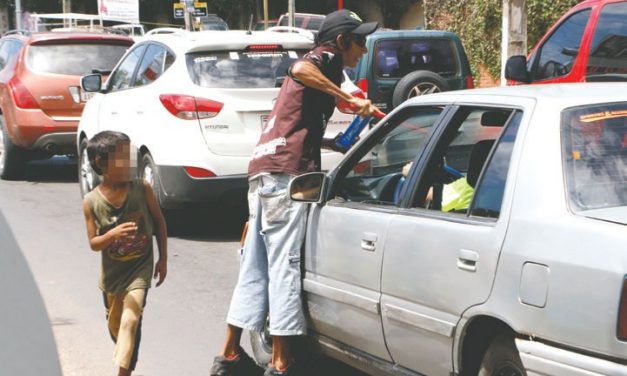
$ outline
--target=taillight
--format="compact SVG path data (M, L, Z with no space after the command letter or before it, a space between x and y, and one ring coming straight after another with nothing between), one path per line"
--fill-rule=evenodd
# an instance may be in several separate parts
M366 79L360 79L357 84L357 85L366 95L367 97L368 89L368 80Z
M283 49L281 45L275 44L253 44L255 45L250 45L246 47L246 50L251 51L280 51Z
M467 77L466 75L466 89L473 89L474 87L474 81L472 75L468 75Z
M217 175L211 171L202 168L186 166L184 168L188 175L194 178L207 178L214 177Z
M617 336L620 340L627 341L627 275L623 281L622 291L620 299L618 320L617 327Z
M39 107L35 99L25 86L21 82L18 78L14 77L9 82L9 86L15 102L17 107L25 109L35 109Z
M189 120L202 119L214 117L220 112L223 107L223 103L207 99L184 95L168 94L162 94L159 98L164 107L172 114L180 119Z

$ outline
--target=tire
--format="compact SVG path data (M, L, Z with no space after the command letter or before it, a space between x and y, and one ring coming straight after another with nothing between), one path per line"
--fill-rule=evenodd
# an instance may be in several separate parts
M416 96L445 91L449 90L448 84L446 82L440 75L430 71L414 71L403 77L397 84L394 90L392 98L392 103L393 109L408 99Z
M0 115L0 178L7 180L15 180L22 179L25 174L25 167L27 160L26 155L26 151L14 144L10 138L5 124L4 117Z
M271 362L272 358L272 338L269 333L268 328L268 319L266 319L266 323L262 332L252 331L249 332L251 344L252 349L254 358L259 365L264 367Z
M142 155L142 162L141 166L140 177L147 181L151 186L159 203L160 206L162 206L163 200L162 198L163 196L160 184L160 179L156 165L153 159L150 154L147 152Z
M513 336L508 333L501 333L491 342L486 351L482 360L478 376L525 376L527 375L514 342Z
M83 197L97 186L101 181L100 177L93 169L89 161L86 149L87 147L87 139L85 138L81 140L79 145L78 156L78 176L81 196Z

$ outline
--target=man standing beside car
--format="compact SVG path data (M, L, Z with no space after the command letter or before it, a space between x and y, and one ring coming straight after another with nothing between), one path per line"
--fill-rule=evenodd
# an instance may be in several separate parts
M326 123L333 112L336 100L348 101L358 115L367 116L378 110L370 101L354 97L340 89L344 67L355 67L362 55L367 52L365 45L366 37L378 28L377 22L365 23L353 12L341 9L327 15L320 28L315 48L292 65L278 95L276 103L253 154L249 167L249 225L242 253L239 276L227 318L227 334L223 353L214 359L211 375L220 376L261 375L263 371L240 347L242 329L262 332L269 311L269 330L273 340L272 360L263 375L299 375L299 366L294 361L291 350L293 337L306 334L306 325L301 297L301 280L300 253L306 226L307 204L292 202L286 187L293 176L320 170L321 147L337 150L334 139L323 139Z

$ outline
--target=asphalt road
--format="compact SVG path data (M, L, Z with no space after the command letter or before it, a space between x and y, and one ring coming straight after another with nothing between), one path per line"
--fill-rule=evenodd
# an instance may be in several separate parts
M101 294L97 286L101 257L89 249L81 209L81 199L76 178L76 165L63 158L55 158L51 160L29 164L26 181L0 181L0 217L4 217L9 228L0 233L0 248L7 248L7 239L14 238L13 259L22 260L20 268L4 264L2 284L34 279L30 290L21 288L24 301L33 311L46 309L56 344L62 372L66 376L90 376L113 375L116 369L111 360L113 347L107 332ZM169 274L163 286L150 290L144 316L142 348L135 376L184 376L207 375L214 355L220 351L224 335L224 319L237 275L239 238L244 219L240 210L208 209L179 213L170 217L169 256ZM312 374L352 376L365 375L329 360L323 360ZM12 319L23 317L29 328L30 315L13 315ZM246 334L242 342L246 350L250 352L249 340ZM45 327L45 317L41 311L39 321ZM42 342L50 348L43 329ZM12 290L5 285L4 291ZM18 362L29 360L12 359Z

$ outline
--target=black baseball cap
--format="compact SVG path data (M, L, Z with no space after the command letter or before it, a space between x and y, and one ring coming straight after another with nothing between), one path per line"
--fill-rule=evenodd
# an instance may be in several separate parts
M359 16L355 13L346 9L342 9L333 12L327 15L323 21L318 32L317 39L317 44L333 40L339 35L348 32L352 34L365 36L374 32L379 27L378 22L372 22L364 23Z

